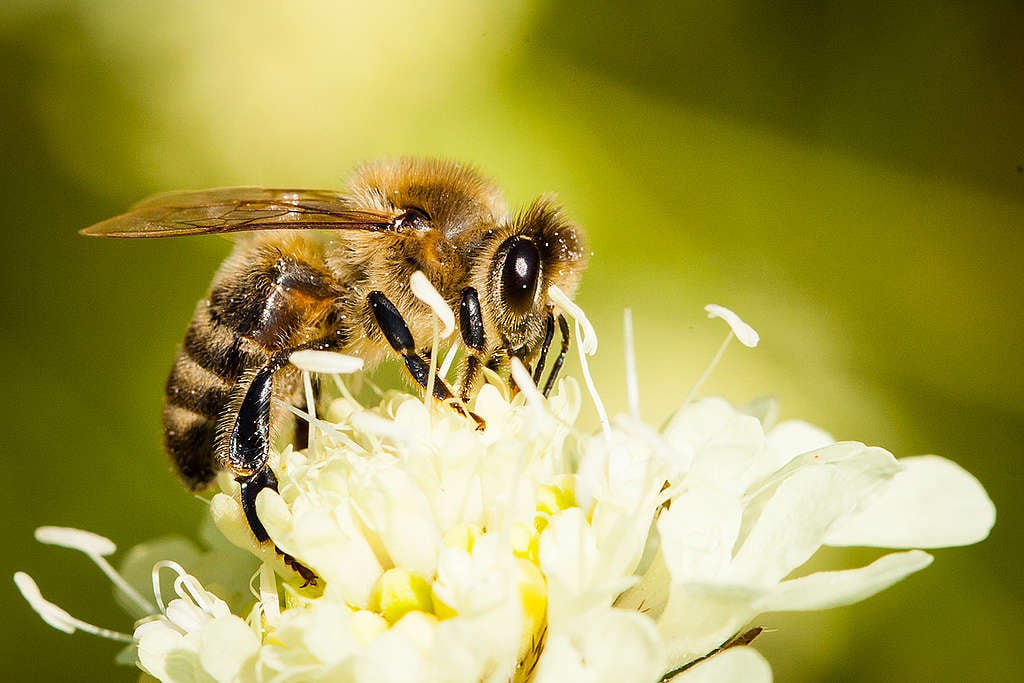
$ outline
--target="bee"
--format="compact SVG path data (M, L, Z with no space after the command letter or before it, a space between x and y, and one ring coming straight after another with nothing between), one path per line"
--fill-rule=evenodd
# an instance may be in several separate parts
M259 490L278 487L268 461L271 433L286 417L280 402L302 405L301 374L288 363L292 353L304 349L332 350L361 357L368 368L389 357L400 359L413 382L483 426L467 407L485 367L505 372L514 356L532 368L538 386L558 322L562 345L542 391L549 392L569 346L567 323L547 294L553 284L572 296L588 259L584 235L549 195L541 196L519 213L510 213L499 187L471 167L430 158L369 163L357 169L344 191L241 187L161 194L140 202L125 213L80 231L86 236L131 238L239 233L232 252L216 273L206 297L199 301L165 386L163 428L165 449L186 487L203 490L222 469L230 472L240 484L242 509L258 542L270 539L255 510ZM434 324L432 310L412 293L409 278L420 270L459 317L457 341L464 351L454 386L429 373Z

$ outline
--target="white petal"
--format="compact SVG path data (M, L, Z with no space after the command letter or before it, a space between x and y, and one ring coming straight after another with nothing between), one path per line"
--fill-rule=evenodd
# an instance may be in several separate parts
M920 550L889 554L864 567L850 570L821 572L780 583L772 592L754 604L760 612L777 611L801 611L825 609L849 604L866 599L929 565L932 561L932 556Z
M179 598L171 601L167 606L165 612L166 616L175 626L188 632L194 631L198 631L209 618L203 610L190 600Z
M539 546L540 566L549 584L549 619L553 625L572 614L577 614L599 606L608 607L616 597L637 582L632 573L633 566L624 567L618 554L624 544L609 543L610 547L599 547L595 530L588 524L580 508L570 508L553 517L540 537Z
M170 677L167 667L167 659L170 654L181 647L183 643L183 636L161 621L153 621L142 624L136 628L135 637L138 643L138 659L142 669L161 681L175 680Z
M534 679L535 683L562 683L570 681L585 681L589 683L619 683L623 681L655 681L665 669L664 651L656 630L651 620L638 613L614 609L604 609L581 616L569 631L550 630Z
M658 629L666 645L669 661L676 662L690 661L707 653L720 645L734 635L758 613L752 605L764 595L761 591L746 585L728 585L717 584L672 584L668 603L658 622Z
M681 454L676 466L685 468L687 455L692 453L692 460L689 464L690 477L710 481L729 490L740 492L748 486L750 477L764 443L764 434L760 422L754 417L740 413L728 402L719 398L705 398L686 405L673 416L663 432L664 439Z
M197 635L193 634L182 639L182 646L171 650L164 656L163 664L166 676L159 679L164 683L209 683L210 677L203 671L199 662L196 639Z
M402 619L392 628L382 634L359 654L352 669L355 677L343 679L361 683L416 683L429 681L429 667L420 645L423 639L433 636L419 632L430 628L421 620L410 620Z
M539 547L540 566L547 578L562 581L570 589L582 591L586 589L586 581L597 559L596 539L580 508L570 508L552 517L548 525L540 536Z
M899 461L905 468L877 495L868 500L857 512L839 522L827 535L826 542L834 546L856 546L936 548L972 544L986 538L995 521L995 507L978 480L955 463L937 456L906 457Z
M678 583L706 581L714 579L729 565L741 522L742 507L736 497L707 485L701 488L688 491L674 499L668 509L662 512L657 522L658 530L661 536L662 552L673 581Z
M199 646L199 659L204 669L219 683L230 683L236 679L246 659L256 654L260 645L254 633L244 621L235 615L218 619L204 629Z
M360 520L377 534L381 543L395 566L399 566L425 577L432 576L436 569L437 555L441 542L440 534L434 522L432 511L422 489L404 472L394 468L378 467L362 473L364 477L352 484L352 504L359 513Z
M709 304L704 306L709 318L721 318L728 324L739 341L746 346L751 348L756 347L759 342L759 334L751 326L746 323L735 313L729 309L715 304Z
M321 508L308 509L296 515L293 527L274 527L273 522L279 515L267 514L272 506L285 505L274 491L263 490L257 498L257 512L273 538L285 549L308 565L351 605L364 609L368 604L372 588L383 570L376 555L350 515L348 508L340 508L334 512Z
M804 562L820 547L828 530L837 519L851 512L862 498L887 481L900 469L889 451L856 443L841 443L801 456L776 476L782 479L773 492L768 488L748 506L748 513L760 513L738 551L728 574L729 580L764 585L775 583Z
M815 425L799 420L787 420L777 425L766 434L766 451L759 469L766 472L781 468L798 455L817 449L824 448L836 441L831 435Z
M668 601L671 577L664 559L662 552L658 551L654 558L642 573L640 582L619 596L615 601L614 606L626 609L631 609L647 615L656 620L659 619Z
M679 675L668 680L674 683L769 683L773 680L770 666L766 659L753 648L738 646L726 650L713 656Z

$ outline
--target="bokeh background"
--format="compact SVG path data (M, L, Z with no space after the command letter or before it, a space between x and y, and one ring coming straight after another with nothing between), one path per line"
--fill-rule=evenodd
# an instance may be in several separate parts
M643 415L657 424L679 404L718 346L725 330L700 310L709 301L735 308L763 334L759 349L732 348L705 388L740 403L768 393L780 398L784 417L805 417L843 438L883 445L899 455L934 452L956 459L981 478L1000 510L992 537L978 547L938 551L935 565L866 603L825 613L766 616L759 621L775 629L758 640L781 681L1019 680L1024 588L1020 579L1024 437L1024 319L1019 315L1024 235L1024 10L1017 2L779 3L746 1L485 3L455 0L414 3L176 1L112 2L7 0L0 8L0 104L3 414L0 577L29 570L50 598L93 623L130 631L103 578L76 553L35 545L31 530L41 524L73 525L108 535L125 548L157 535L194 532L204 508L179 487L161 454L158 417L162 382L195 303L229 246L222 238L87 242L75 230L114 214L150 192L231 184L339 187L354 163L383 156L430 153L473 162L501 181L514 205L553 189L591 234L594 256L579 297L603 336L593 368L611 410L625 410L621 332L622 308L634 308ZM117 644L49 630L22 602L7 577L1 583L0 655L6 680L133 681L135 669L111 667ZM852 552L852 560L865 563L876 553Z

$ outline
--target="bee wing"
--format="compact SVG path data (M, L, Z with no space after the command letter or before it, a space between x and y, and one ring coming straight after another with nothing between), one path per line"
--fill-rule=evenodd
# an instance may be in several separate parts
M162 237L282 229L353 229L379 231L394 229L396 214L350 208L341 193L326 190L272 189L253 187L239 187L159 194L142 201L123 214L88 227L79 232L84 235L103 237Z

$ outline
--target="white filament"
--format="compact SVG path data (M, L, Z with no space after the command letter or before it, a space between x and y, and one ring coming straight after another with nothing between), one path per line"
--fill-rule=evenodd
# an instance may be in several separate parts
M180 564L171 560L161 560L154 565L151 574L154 595L161 613L166 614L167 607L163 599L160 583L160 571L166 567L177 575L173 584L175 594L182 599L189 600L206 613L211 614L212 607L207 598L204 590L196 578L188 574Z
M525 397L528 405L538 409L542 409L544 405L544 397L538 389L533 380L529 372L521 360L517 357L512 357L510 361L510 374Z
M459 347L454 343L448 350L438 370L439 376L446 379Z
M636 360L633 321L631 308L624 308L624 344L627 398L631 416L636 419L640 418L639 403L639 387Z
M611 441L611 430L609 418L601 400L590 372L584 346L582 327L579 319L575 319L575 334L577 341L578 354L585 382L599 418L605 439L609 442ZM596 349L596 336L594 339Z
M329 351L307 349L292 353L289 357L289 363L304 371L322 374L352 374L363 369L364 363L361 358Z
M437 290L430 282L422 271L415 271L410 278L410 286L414 295L429 306L442 324L441 337L446 339L455 331L455 317L447 303Z
M596 353L598 346L598 339L595 330L582 309L576 304L556 285L551 285L548 290L549 298L556 304L568 315L574 319L583 330L582 338L577 335L581 350L592 356Z
M36 529L35 537L38 542L80 551L93 561L116 587L120 590L145 613L149 614L155 612L155 606L145 598L120 575L109 563L104 556L112 554L116 551L116 546L110 539L88 531L67 527L45 526Z
M682 405L689 404L697 394L723 356L731 341L736 336L731 329L730 331L709 364L705 369L688 393Z
M263 563L260 568L259 573L259 596L263 614L269 624L273 626L279 622L281 614L280 607L280 597L277 589L276 574L269 564Z
M78 630L109 639L124 642L134 642L133 636L127 634L96 626L83 621L74 617L58 606L44 598L34 580L27 574L23 572L17 572L14 576L15 583L24 598L41 619L54 628L66 633L71 634Z
M723 356L729 344L734 337L746 346L753 348L759 343L759 334L730 309L714 304L708 304L705 308L709 318L722 318L730 327L730 331L709 364L688 393L683 404L689 404L697 394Z
M439 332L436 318L432 320L432 343L428 369L428 375L425 394L424 395L424 405L430 406L436 381L437 363L437 358L439 346Z

